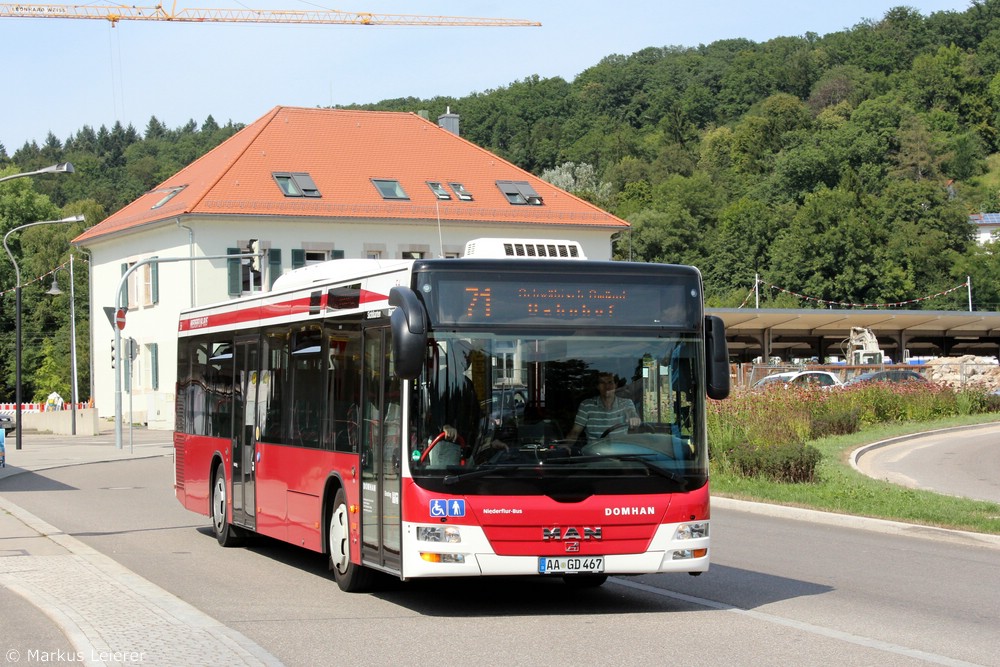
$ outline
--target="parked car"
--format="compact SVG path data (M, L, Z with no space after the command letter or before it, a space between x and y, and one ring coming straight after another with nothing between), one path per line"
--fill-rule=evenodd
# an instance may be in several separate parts
M481 409L484 417L493 425L499 425L505 420L513 418L519 421L524 416L526 401L526 389L520 386L515 388L505 387L494 389L494 393L488 400L481 402Z
M836 374L826 371L796 371L772 374L760 380L752 387L756 389L763 389L782 385L820 387L825 388L839 386L843 384Z
M916 371L904 369L892 369L866 372L850 378L845 384L850 385L866 382L889 382L893 383L904 382L928 382L928 380Z
M10 416L5 414L0 414L0 425L3 429L5 433L13 431L15 428L15 423L14 419Z

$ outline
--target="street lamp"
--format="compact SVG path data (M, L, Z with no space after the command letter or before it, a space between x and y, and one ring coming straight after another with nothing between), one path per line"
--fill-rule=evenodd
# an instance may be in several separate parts
M70 256L69 276L70 284L70 319L71 355L71 398L72 404L71 427L71 435L75 436L77 433L76 414L78 402L77 347L75 321L75 291L74 268L74 256L71 251ZM59 287L54 272L52 285L47 292L48 295L56 296L62 293Z
M44 174L49 173L74 173L75 170L72 164L68 162L63 162L30 172L23 172L11 175L0 177L0 182L18 178Z
M84 220L84 215L77 215L57 220L41 221L24 224L10 230L4 235L3 242L4 247L15 269L16 284L15 289L15 306L16 310L15 317L16 327L15 352L16 436L16 449L20 450L22 446L22 423L21 419L22 407L21 356L22 345L21 340L21 280L19 267L7 244L8 237L15 232L32 226L62 223L80 222Z

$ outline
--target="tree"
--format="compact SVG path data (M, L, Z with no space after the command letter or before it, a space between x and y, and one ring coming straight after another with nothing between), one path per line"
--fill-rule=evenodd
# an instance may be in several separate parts
M909 116L903 120L899 131L898 150L894 157L896 165L894 173L897 177L919 181L928 178L936 178L939 174L940 161L933 136L927 127L923 119L917 116Z
M942 168L945 174L954 179L967 181L980 174L986 170L985 161L985 147L983 141L978 134L972 131L954 135L950 142L950 149L943 156Z
M16 228L27 223L61 218L59 210L46 196L36 192L33 187L33 179L23 178L0 183L0 236ZM4 402L13 402L15 393L16 369L15 357L15 299L4 298L0 307L0 329L3 343L0 347L0 367L5 371L0 379L0 396ZM38 228L27 228L11 235L7 240L7 245L18 260L23 285L32 276L36 276L34 263L25 260L27 254L21 250L26 245L31 248L33 233ZM16 285L16 276L14 268L7 260L0 263L0 285L12 290ZM29 312L33 291L22 287L22 313ZM22 368L30 368L22 362Z
M787 229L780 233L771 249L769 280L781 287L816 299L844 304L862 304L895 301L904 297L910 287L901 271L887 252L888 230L878 221L865 214L854 194L840 189L823 189L808 195Z
M950 287L953 282L952 269L958 258L970 250L973 230L963 206L949 197L946 189L939 184L928 182L897 181L891 184L880 198L872 203L872 213L889 232L887 247L896 264L903 270L916 293L909 296L921 296Z
M702 257L700 242L702 237L697 222L691 214L676 204L670 204L663 210L646 210L636 214L628 221L632 224L631 232L619 240L615 249L615 259L661 263L699 264Z
M611 184L599 180L593 166L588 164L576 164L572 162L566 162L558 167L542 172L541 178L561 189L594 202L606 202L610 196L611 190Z
M789 226L795 208L790 205L774 207L760 201L748 198L742 198L720 210L718 225L702 268L705 276L706 294L715 296L742 291L741 298L759 273L768 271L770 267L770 248L779 234Z
M220 129L219 126L211 114L206 117L205 121L202 123L201 132L206 135L212 135Z
M874 95L875 86L872 75L855 66L849 65L842 65L833 67L824 71L813 85L808 98L808 105L814 113L818 113L823 109L847 102L850 106L854 107L864 100Z
M144 138L148 141L153 140L157 140L165 138L167 134L167 129L165 125L154 116L151 116L146 128L144 135Z

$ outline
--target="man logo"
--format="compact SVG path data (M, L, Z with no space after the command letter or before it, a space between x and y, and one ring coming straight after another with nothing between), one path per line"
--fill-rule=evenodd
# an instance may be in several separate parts
M543 541L562 540L602 540L602 527L583 527L582 532L578 529L574 527L564 528L554 527L552 528L542 528L543 533L542 537Z

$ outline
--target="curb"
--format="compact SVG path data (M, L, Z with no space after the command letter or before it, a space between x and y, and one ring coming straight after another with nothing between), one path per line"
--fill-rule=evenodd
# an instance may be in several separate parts
M713 507L756 514L763 516L804 521L834 526L909 537L915 537L968 546L1000 550L1000 535L962 531L894 521L779 505L774 505L714 496L710 500Z
M866 453L906 441L931 435L984 428L994 428L1000 426L1000 422L985 422L987 423L944 428L898 436L859 447L851 452L848 458L853 469L866 477L871 477L859 468L858 462Z

